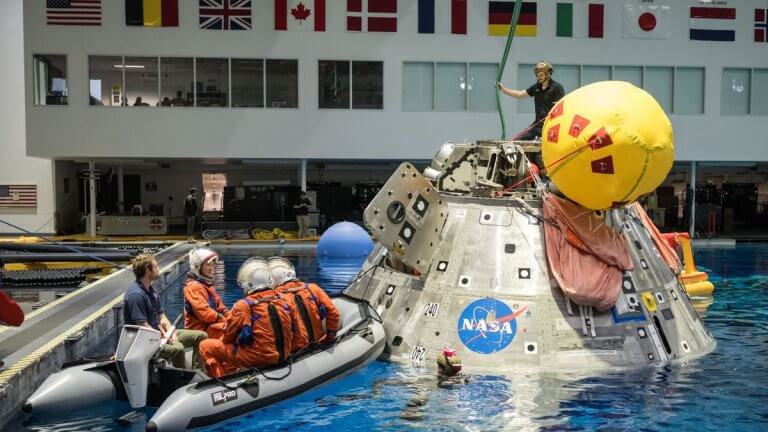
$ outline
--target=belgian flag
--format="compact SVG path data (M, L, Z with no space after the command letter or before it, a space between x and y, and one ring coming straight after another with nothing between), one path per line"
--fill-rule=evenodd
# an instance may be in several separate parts
M125 0L126 24L128 26L163 27L178 27L178 0Z
M491 36L507 36L512 18L515 5L515 2L501 1L489 1L489 8L488 33ZM523 2L515 32L515 36L520 36L535 37L537 34L537 4L534 2Z

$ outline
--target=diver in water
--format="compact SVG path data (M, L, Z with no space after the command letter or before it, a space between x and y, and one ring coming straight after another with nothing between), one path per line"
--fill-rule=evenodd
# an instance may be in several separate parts
M448 390L457 388L470 382L469 376L461 372L462 362L455 350L450 348L445 348L436 358L436 375L423 375L416 377L409 377L403 376L378 380L373 383L371 393L339 395L321 399L317 401L320 405L328 405L363 399L380 397L384 386L406 387L414 393L399 416L402 420L419 421L423 416L423 408L428 402L431 394L435 391L435 387Z

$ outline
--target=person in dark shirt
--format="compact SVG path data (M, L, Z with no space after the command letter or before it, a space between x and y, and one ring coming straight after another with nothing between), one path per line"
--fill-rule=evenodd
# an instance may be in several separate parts
M184 214L187 226L187 232L188 240L194 240L193 236L194 230L196 224L196 220L198 213L198 203L196 199L197 188L191 188L185 200L184 209Z
M171 335L165 334L172 330L172 325L165 314L158 294L151 284L160 277L160 272L157 262L151 254L140 254L133 261L132 266L136 281L129 286L124 295L124 303L123 312L125 324L145 327L160 331L161 335L168 338L167 343L162 346L160 353L160 357L171 361L175 368L185 368L185 347L194 347L195 363L199 366L199 352L198 347L201 341L207 338L206 332L195 330L177 330Z
M308 230L309 222L308 211L309 207L312 203L307 197L306 191L302 191L299 198L293 206L296 213L298 228L298 237L303 238L308 236Z
M556 102L560 100L565 94L563 86L551 78L553 73L553 67L549 62L541 61L535 65L534 70L537 82L529 87L525 90L514 90L507 87L500 83L496 83L502 92L515 98L520 99L528 97L533 97L535 106L535 120L526 130L513 139L518 140L531 140L540 139L542 132L542 126L547 115Z

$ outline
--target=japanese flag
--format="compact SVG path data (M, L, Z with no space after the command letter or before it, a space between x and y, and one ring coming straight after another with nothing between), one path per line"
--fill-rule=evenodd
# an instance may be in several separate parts
M275 30L321 31L325 31L325 6L326 0L275 0Z
M623 38L629 38L652 39L667 39L670 37L671 25L671 11L669 5L647 4L625 4L623 15Z

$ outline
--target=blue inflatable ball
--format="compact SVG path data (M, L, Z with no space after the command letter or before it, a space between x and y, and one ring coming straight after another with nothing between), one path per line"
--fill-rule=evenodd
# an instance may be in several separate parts
M347 221L336 223L323 233L318 243L317 248L318 257L323 258L341 258L364 257L368 255L373 249L373 243L369 234L363 228L356 224Z

